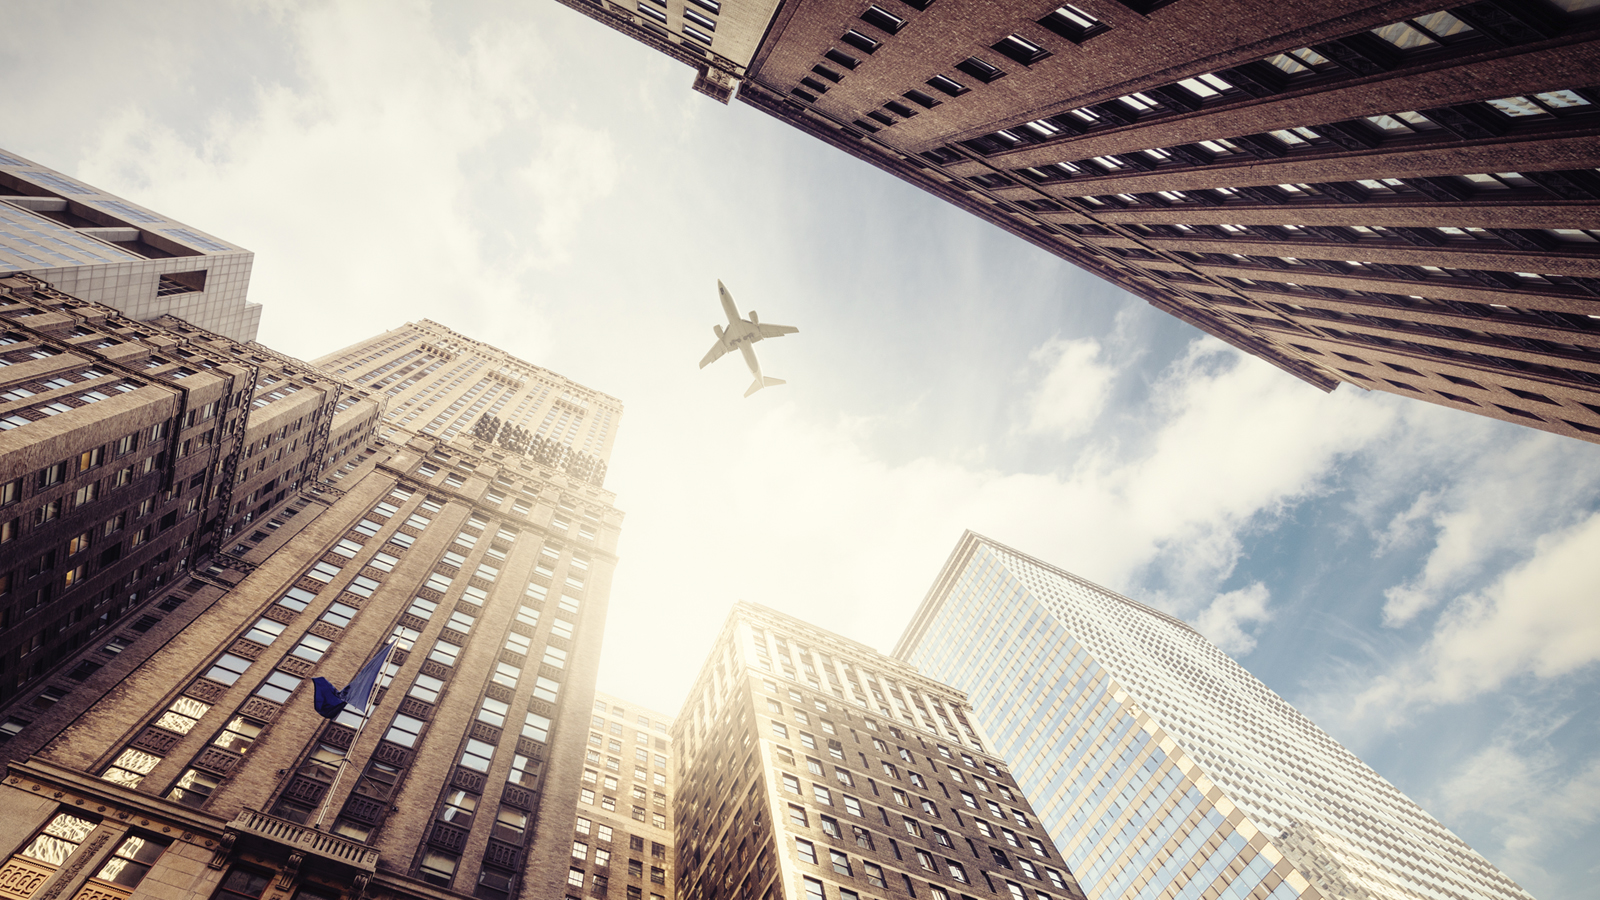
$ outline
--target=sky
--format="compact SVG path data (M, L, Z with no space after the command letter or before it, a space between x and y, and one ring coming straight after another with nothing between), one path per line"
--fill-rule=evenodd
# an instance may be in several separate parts
M1541 900L1590 897L1600 860L1600 473L1595 445L1349 386L1327 395L1152 309L1142 301L752 109L692 93L693 72L549 0L357 3L239 2L8 2L0 42L0 145L255 251L251 298L265 307L260 340L308 360L405 322L430 317L625 402L607 483L625 514L599 688L674 713L732 603L749 599L888 651L966 528L1187 619ZM801 331L757 346L765 373L789 382L743 399L750 375L734 357L697 371L718 320L718 278L744 309Z

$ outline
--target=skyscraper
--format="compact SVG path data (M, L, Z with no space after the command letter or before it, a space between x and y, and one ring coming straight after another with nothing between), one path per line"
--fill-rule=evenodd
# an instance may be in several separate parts
M595 674L621 516L600 484L621 407L615 400L430 322L407 326L328 357L333 373L170 321L146 335L163 381L148 386L118 367L114 377L136 386L92 405L119 412L148 395L149 417L174 416L174 393L164 383L228 392L226 437L244 448L202 494L236 529L211 562L161 586L149 615L81 645L1 711L0 754L10 761L0 793L0 883L11 897L332 898L560 897L569 868ZM314 707L312 676L343 684L392 642L372 709ZM84 409L73 409L0 433L0 440L44 434ZM52 326L72 334L86 305L66 297ZM244 373L286 373L241 391ZM40 455L5 454L6 463L38 463ZM374 422L387 403L389 425L378 438ZM16 316L36 331L41 317Z
M961 539L896 648L895 655L970 693L975 716L1000 753L1015 762L1018 780L1090 900L1243 897L1435 898L1527 900L1528 894L1418 806L1184 622L971 532Z
M245 299L254 255L242 248L12 153L0 149L0 274L24 271L79 299L111 306L131 318L145 322L167 314L234 340L253 341L257 334L262 307Z
M607 694L595 694L567 875L568 897L586 896L622 900L672 900L676 894L673 873L673 793L677 774L670 741L671 718Z
M621 402L430 321L422 319L319 358L316 364L375 393L381 388L389 406L387 435L406 430L447 441L471 430L487 442L528 454L534 462L562 471L586 484L603 485L606 463L621 413Z
M879 3L797 0L780 8L738 86L739 99L1146 299L1149 303L1326 391L1342 384L1390 392L1590 441L1600 441L1600 140L1600 95L1589 85L1600 45L1600 6L1590 0L1482 0L1455 6L1343 0L1299 8L1264 0L1082 0L883 0ZM560 0L631 35L653 0Z
M969 722L963 693L919 674L913 667L847 639L758 605L736 604L673 727L679 778L676 790L678 897L682 900L861 900L867 898L1066 900L1083 896L1003 759L986 749Z

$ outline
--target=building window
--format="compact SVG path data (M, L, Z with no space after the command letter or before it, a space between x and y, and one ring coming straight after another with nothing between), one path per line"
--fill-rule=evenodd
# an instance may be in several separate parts
M424 856L419 868L419 877L425 882L437 886L448 887L452 882L456 866L459 861L458 857L433 850L429 850Z
M860 19L877 28L891 35L895 34L905 26L906 20L874 5L860 15Z
M1012 34L993 45L991 49L1025 66L1030 66L1050 56L1050 52L1018 35Z
M881 45L881 41L854 29L850 29L841 37L841 41L869 55L875 53Z
M150 869L168 846L169 842L132 833L119 844L112 857L105 862L95 876L95 880L131 889L138 886Z
M101 775L101 779L132 788L138 786L146 775L150 773L161 760L159 756L130 748L123 751L107 768Z
M263 896L273 877L272 873L247 867L236 867L228 873L212 900L258 900Z
M1043 27L1075 43L1080 43L1109 29L1108 25L1075 6L1069 4L1059 7L1037 23Z
M61 812L53 817L37 835L13 857L8 869L20 862L21 868L33 869L38 875L45 876L63 864L97 825L97 821Z
M970 57L955 65L956 69L986 84L991 83L1005 75L1004 71L993 65L976 57Z

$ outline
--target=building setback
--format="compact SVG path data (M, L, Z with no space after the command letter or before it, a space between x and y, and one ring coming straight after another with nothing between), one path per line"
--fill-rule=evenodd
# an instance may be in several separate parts
M616 398L576 385L565 378L430 321L422 319L317 359L317 365L387 399L387 436L406 430L447 440L467 432L589 484L602 485L622 406Z
M236 341L253 341L257 335L262 307L245 299L254 255L245 249L4 150L0 150L0 275L18 271L35 276L78 299L112 306L131 319L149 321L168 314Z
M672 865L674 837L672 812L675 769L670 740L671 718L607 694L595 693L567 876L567 894L621 900L671 900L676 896Z
M895 655L971 693L975 716L1002 754L1016 762L1016 776L1090 900L1164 900L1224 897L1280 900L1290 898L1529 900L1529 894L1187 624L969 531L957 546L896 648Z
M172 417L179 401L165 384L208 386L234 369L291 373L247 392L228 386L250 449L227 479L237 499L215 498L237 527L215 559L156 590L148 616L84 645L1 711L0 751L10 762L0 793L0 883L16 898L408 898L561 896L567 879L597 661L621 515L600 483L620 407L615 400L429 322L404 327L322 360L333 372L277 357L256 345L225 347L177 326L147 339L183 359L192 373L164 380L91 404L96 409L150 394L147 418ZM312 676L344 684L389 641L395 642L372 712L346 709L327 721L312 708ZM325 409L335 430L312 444L318 479L304 483L289 461L306 452L300 405L313 377L342 389ZM503 426L490 443L460 420L475 422L504 395L513 421L548 425L543 444ZM1 441L69 420L63 413L0 433ZM343 416L361 431L359 441L336 430ZM373 413L387 408L387 425L378 437ZM426 412L413 432L406 415Z
M966 696L873 649L755 604L736 604L672 729L677 756L677 896L682 900L862 900L866 898L1065 900L1084 896L1001 758L988 750L969 723Z
M739 99L958 206L1327 391L1342 383L1419 399L1590 441L1600 441L1600 97L1593 87L1600 53L1600 5L1590 0L1481 0L1447 8L1428 2L1333 2L1302 8L1264 0L1030 0L795 0L779 9L739 85ZM560 0L636 38L653 1ZM658 38L645 42L682 59Z

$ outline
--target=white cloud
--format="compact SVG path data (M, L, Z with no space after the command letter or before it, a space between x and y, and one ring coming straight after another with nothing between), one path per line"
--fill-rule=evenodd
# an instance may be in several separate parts
M1365 522L1375 537L1374 556L1400 562L1420 548L1425 551L1415 575L1385 590L1384 625L1397 628L1420 621L1425 613L1442 608L1532 552L1534 542L1547 533L1565 528L1587 515L1600 488L1600 469L1590 464L1593 447L1572 439L1456 415L1437 407L1414 403L1402 406L1402 425L1352 483L1352 523Z
M971 528L1111 587L1124 588L1152 564L1172 573L1175 594L1166 605L1192 617L1205 609L1210 633L1235 652L1247 652L1251 627L1269 619L1266 589L1258 585L1215 598L1239 557L1242 532L1261 514L1269 515L1321 490L1339 460L1384 436L1392 417L1386 399L1357 394L1323 395L1209 338L1201 338L1152 388L1160 402L1137 412L1150 436L1134 448L1116 440L1096 441L1058 473L1009 473L929 457L892 465L867 453L854 437L859 422L807 422L790 403L760 409L730 394L728 402L697 407L675 377L663 379L659 389L683 400L663 409L631 407L628 440L650 448L649 470L673 477L649 477L619 465L615 486L628 513L601 678L618 685L646 681L665 686L650 648L709 640L705 618L719 619L736 598L762 602L880 647L892 644L963 530ZM651 614L662 607L692 613L669 622Z
M1046 433L1064 439L1076 438L1094 424L1109 397L1116 369L1101 360L1101 344L1093 338L1067 339L1053 338L1030 354L1030 360L1047 368L1046 374L1031 397L1031 414L1027 430L1034 433Z
M1430 517L1439 506L1440 494L1436 491L1423 491L1417 495L1411 505L1391 519L1385 529L1376 535L1375 555L1380 556L1408 547L1420 539L1426 526L1431 523Z
M536 230L544 252L541 266L567 262L570 258L569 238L572 224L592 202L611 193L616 188L619 165L611 134L570 122L561 122L545 130L538 154L523 168L516 172L516 178L530 187L537 200L538 209Z
M1236 656L1247 654L1256 647L1256 637L1245 629L1253 624L1269 621L1273 614L1268 610L1269 592L1264 584L1256 582L1244 588L1218 595L1194 621L1195 627L1221 649Z
M515 320L534 336L548 333L520 281L525 270L569 258L571 236L590 203L614 190L619 163L610 134L581 123L573 110L546 91L551 61L535 16L512 5L492 22L442 24L443 10L412 2L390 5L376 19L360 4L292 5L275 10L287 48L281 69L261 72L256 83L225 106L187 110L187 121L136 99L102 121L80 162L63 169L256 251L250 298L264 305L263 341L305 356L332 349L323 334L302 328L301 315L314 304L327 333L353 338L412 319L431 316L466 331L487 332L488 323ZM203 81L207 72L174 73Z
M1537 887L1530 880L1549 878L1544 865L1564 851L1560 844L1600 820L1600 757L1571 766L1546 748L1524 755L1511 743L1502 741L1485 748L1456 766L1434 791L1440 802L1440 814L1448 819L1474 821L1476 830L1488 830L1499 846L1478 848L1497 860L1504 869L1515 872L1531 891Z
M1459 598L1442 616L1430 639L1421 649L1375 679L1358 694L1346 713L1354 722L1371 715L1396 724L1413 708L1460 702L1501 687L1510 678L1525 675L1548 680L1575 673L1600 659L1600 568L1594 561L1600 554L1600 513L1575 526L1539 538L1530 559L1500 576L1484 590Z

